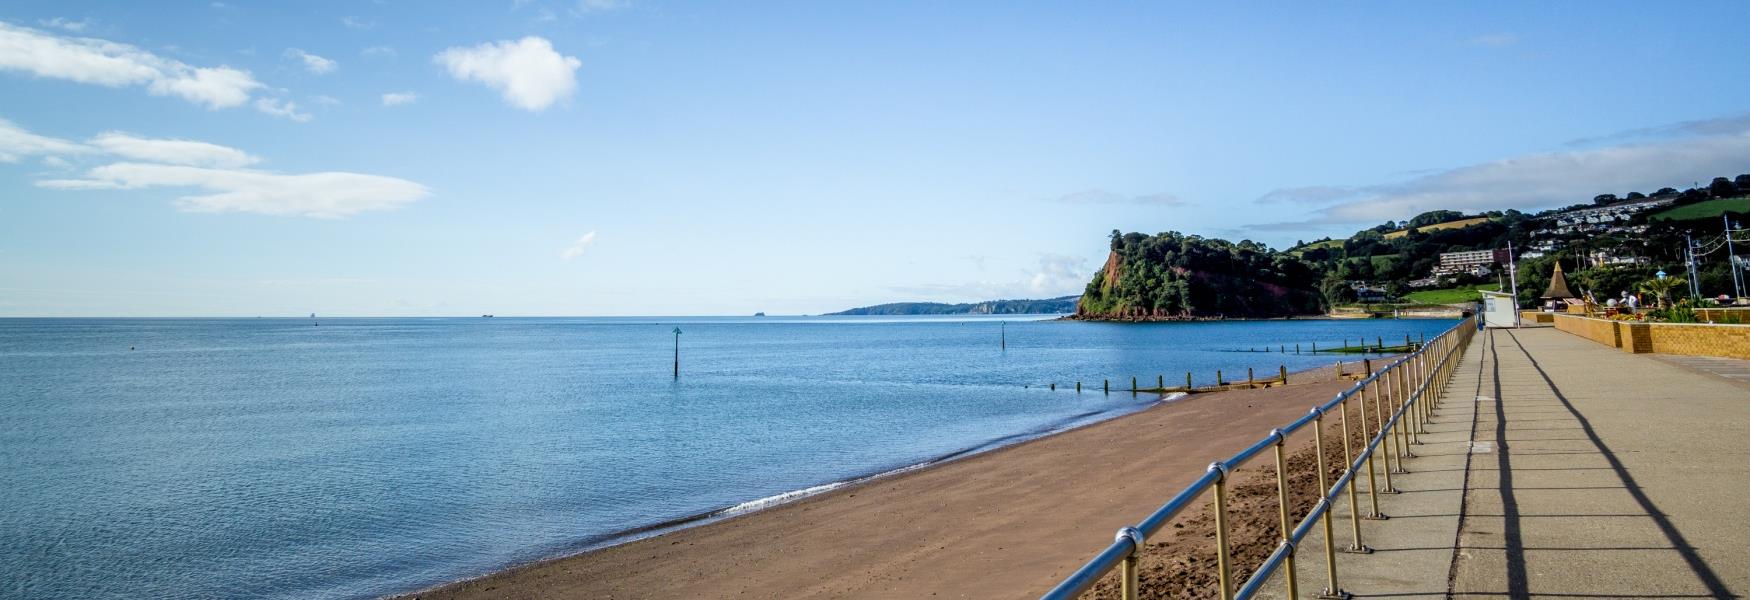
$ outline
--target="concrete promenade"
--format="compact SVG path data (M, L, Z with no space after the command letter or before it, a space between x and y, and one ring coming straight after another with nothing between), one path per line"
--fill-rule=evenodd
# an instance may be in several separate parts
M1692 361L1625 353L1549 328L1488 331L1476 337L1419 445L1392 484L1402 493L1380 496L1387 521L1363 521L1363 542L1375 551L1369 555L1338 554L1338 586L1361 597L1422 598L1725 598L1750 596L1750 384L1739 380L1746 362ZM1321 540L1315 535L1301 546L1298 578L1302 597L1310 597L1327 587ZM1339 503L1335 530L1339 549L1352 545L1346 503ZM1283 597L1280 573L1268 588L1270 597Z

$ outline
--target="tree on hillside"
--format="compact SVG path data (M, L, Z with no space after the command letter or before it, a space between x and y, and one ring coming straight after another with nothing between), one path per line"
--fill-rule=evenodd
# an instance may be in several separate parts
M1602 194L1594 197L1593 201L1594 205L1607 205L1618 201L1618 197L1613 194Z
M1738 187L1725 177L1715 177L1708 187L1709 194L1715 198L1723 198L1737 195L1738 191Z
M1734 183L1739 190L1746 191L1750 191L1750 174L1740 174L1734 179Z
M1656 191L1653 195L1653 197L1661 197L1674 196L1678 194L1678 190L1670 187L1664 187Z
M1644 199L1648 196L1639 192L1629 192L1626 197L1627 200L1637 200Z

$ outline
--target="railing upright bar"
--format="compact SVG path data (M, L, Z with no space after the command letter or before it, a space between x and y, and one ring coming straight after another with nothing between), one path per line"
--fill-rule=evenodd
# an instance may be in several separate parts
M1209 470L1219 470L1220 474L1214 485L1214 506L1216 526L1216 542L1218 549L1218 580L1221 600L1233 600L1232 591L1229 549L1226 538L1227 531L1226 522L1225 499L1229 466L1220 462L1210 464Z
M1321 598L1331 597L1341 593L1337 580L1333 526L1329 506L1328 497L1331 491L1327 483L1328 476L1322 441L1322 423L1323 411L1318 408L1313 409L1318 415L1314 422L1316 466L1318 470L1319 495L1322 503L1326 505L1326 509L1321 516L1324 535L1325 559L1327 586L1320 594Z
M1279 429L1272 432L1277 441L1274 447L1278 488L1281 543L1287 546L1287 554L1283 559L1287 569L1284 573L1287 597L1291 599L1299 598L1298 591L1293 543L1290 539L1290 528L1287 483L1288 479L1284 447L1286 435Z
M1355 484L1346 485L1351 515L1352 543L1344 550L1349 553L1369 554L1373 551L1363 543L1360 523L1360 512L1358 506L1358 492ZM1347 420L1347 410L1348 400L1361 392L1362 383L1358 383L1352 394L1343 397L1343 401L1339 405L1341 428L1343 439L1345 466L1353 473L1354 455L1350 450L1350 438ZM1365 441L1364 416L1361 429ZM1356 453L1362 451L1358 449Z

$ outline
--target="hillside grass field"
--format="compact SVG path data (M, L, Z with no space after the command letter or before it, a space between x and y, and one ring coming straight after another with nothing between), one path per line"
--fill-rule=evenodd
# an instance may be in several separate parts
M1423 231L1430 231L1462 228L1488 222L1491 217L1476 217L1435 224L1416 228ZM1408 229L1406 228L1384 234L1385 239L1395 239L1407 235Z
M1406 299L1411 302L1418 304L1447 304L1477 302L1481 300L1481 291L1499 291L1499 284L1481 284L1454 288L1415 291L1407 294Z
M1671 208L1649 215L1649 220L1688 220L1708 218L1717 218L1725 212L1745 213L1750 211L1750 196L1712 200Z

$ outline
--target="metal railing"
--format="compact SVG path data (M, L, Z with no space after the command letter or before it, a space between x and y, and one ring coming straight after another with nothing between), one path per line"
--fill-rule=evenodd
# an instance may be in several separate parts
M1317 526L1322 524L1326 586L1320 598L1346 598L1350 595L1339 588L1331 507L1347 489L1353 542L1342 552L1364 554L1373 551L1363 544L1361 520L1384 520L1379 510L1378 493L1393 493L1391 475L1405 473L1402 460L1415 457L1409 446L1419 445L1424 426L1457 364L1457 358L1476 333L1474 316L1431 339L1418 349L1369 374L1330 401L1312 408L1309 414L1277 430L1229 458L1211 464L1205 473L1136 525L1119 529L1112 544L1041 597L1045 600L1069 600L1079 597L1115 568L1122 568L1120 591L1125 600L1138 598L1139 561L1147 540L1203 494L1212 490L1220 597L1226 600L1251 598L1259 592L1272 573L1282 566L1288 598L1299 598L1294 561L1298 545ZM1281 534L1277 546L1236 592L1227 535L1227 493L1232 472L1270 448L1274 450ZM1291 528L1287 464L1284 449L1287 436L1312 424L1320 493L1317 504ZM1329 483L1323 439L1324 420L1334 409L1341 423L1346 468L1335 481ZM1362 447L1350 453L1349 400L1354 399L1362 437L1368 440ZM1363 516L1354 480L1363 469L1368 482L1369 512ZM1369 437L1369 395L1374 423ZM1375 453L1379 451L1383 464L1376 468Z

